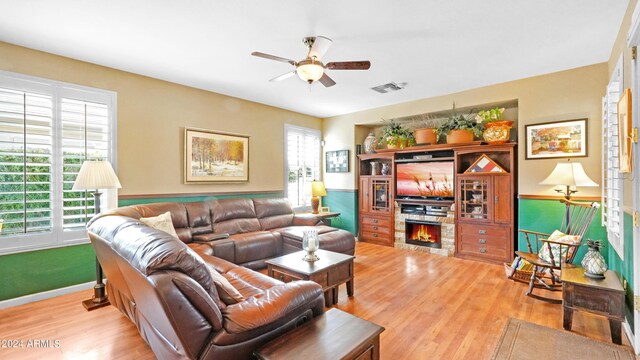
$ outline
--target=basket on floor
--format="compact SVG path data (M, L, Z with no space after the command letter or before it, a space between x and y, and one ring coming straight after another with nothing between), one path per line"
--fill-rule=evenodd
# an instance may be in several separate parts
M520 258L516 258L512 264L504 263L504 268L506 276L510 279L516 281L525 283L529 283L531 278L533 266L525 260ZM544 272L538 272L538 277L543 277L547 274Z

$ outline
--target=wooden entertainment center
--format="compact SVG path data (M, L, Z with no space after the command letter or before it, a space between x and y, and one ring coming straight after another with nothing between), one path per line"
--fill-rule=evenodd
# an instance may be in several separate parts
M377 154L359 154L359 240L392 247L396 243L395 204L399 204L398 209L429 215L444 208L455 207L455 256L465 258L499 263L512 261L515 248L517 175L516 143L485 145L478 142L473 144L451 145L446 144L417 146L400 150L378 150ZM441 196L404 196L397 188L398 164L416 164L415 168L420 170L420 164L440 165L450 163L453 167L453 179L445 179ZM415 185L419 191L435 191L437 184L433 181L415 177Z

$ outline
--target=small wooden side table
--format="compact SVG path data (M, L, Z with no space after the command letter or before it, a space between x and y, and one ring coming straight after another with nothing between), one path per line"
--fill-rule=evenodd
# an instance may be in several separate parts
M563 264L561 271L561 279L563 286L563 307L564 311L563 322L563 326L565 330L571 330L573 314L575 310L583 311L608 317L612 341L614 344L621 344L621 337L622 323L624 315L625 291L617 275L614 271L608 270L605 274L605 279L593 279L584 275L584 269L580 266L567 264Z
M354 359L362 360L367 359L377 360L380 356L379 341L380 335L385 329L378 325L347 313L338 309L334 308L329 310L324 314L268 343L255 352L256 357L263 360L282 359L334 360L339 359L349 360Z
M329 307L333 306L338 301L339 285L346 282L347 292L348 296L353 296L354 292L354 256L319 249L315 252L319 259L314 262L309 262L302 260L305 252L301 251L270 259L266 261L268 274L271 277L279 280L285 282L296 280L311 280L321 285L325 294L325 305Z
M310 213L301 213L304 214L311 214L319 217L323 223L324 225L331 226L331 218L338 217L339 217L341 213L339 212L320 212L317 214L313 214L309 212Z

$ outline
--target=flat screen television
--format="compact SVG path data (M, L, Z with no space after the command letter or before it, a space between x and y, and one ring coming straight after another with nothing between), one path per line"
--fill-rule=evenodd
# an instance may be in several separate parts
M439 200L454 200L454 163L451 161L433 161L431 162L401 163L397 163L396 170L396 175L397 179L396 186L396 193L397 197L428 199Z

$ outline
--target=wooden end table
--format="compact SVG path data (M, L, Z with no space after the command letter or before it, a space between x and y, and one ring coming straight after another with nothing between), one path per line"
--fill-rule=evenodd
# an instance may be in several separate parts
M302 260L305 252L301 251L274 258L266 261L269 276L284 282L289 282L295 280L311 280L321 285L325 294L325 305L329 307L333 306L338 300L339 288L340 284L346 283L348 297L354 295L354 270L353 262L354 256L323 250L320 249L315 252L320 259L314 262L309 262Z
M571 330L573 314L575 310L583 311L604 316L608 318L612 340L616 344L621 344L621 330L624 317L625 291L617 275L614 271L608 270L605 274L605 279L593 279L584 275L584 269L580 266L567 264L563 264L561 271L561 279L563 286L563 306L564 310L563 321L563 326L565 330Z
M380 359L379 342L380 335L385 329L378 325L347 313L338 309L332 308L322 315L286 334L269 342L254 353L258 359L266 360L277 359L311 359L315 360L356 359Z
M331 220L331 218L338 217L339 217L341 213L339 212L320 212L316 214L314 214L310 212L305 212L307 213L300 213L304 215L310 214L316 216L320 218L324 225L330 226L332 225Z

